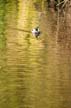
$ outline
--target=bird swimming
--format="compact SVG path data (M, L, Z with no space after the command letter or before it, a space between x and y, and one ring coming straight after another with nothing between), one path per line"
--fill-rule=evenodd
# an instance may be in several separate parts
M34 35L37 39L40 34L40 30L39 27L35 27L37 28L33 28L32 31L33 37Z

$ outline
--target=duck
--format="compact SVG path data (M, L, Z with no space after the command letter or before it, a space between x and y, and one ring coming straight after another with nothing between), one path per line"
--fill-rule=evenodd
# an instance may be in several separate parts
M35 27L37 28L33 28L32 31L33 37L34 35L37 39L40 34L40 30L39 27Z

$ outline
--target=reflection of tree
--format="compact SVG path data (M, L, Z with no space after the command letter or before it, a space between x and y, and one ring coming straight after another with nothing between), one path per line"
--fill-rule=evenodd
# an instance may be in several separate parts
M4 2L0 4L0 48L1 48L5 47L5 41L6 39L4 33L5 35L5 25L6 27L5 20L5 2Z
M5 14L6 16L5 7L5 2L2 2L2 4L0 0L0 64L1 70L1 72L3 68L6 64L5 65L6 60L5 56L6 50L6 42L5 29L6 26L5 21Z
M61 36L57 36L60 35L61 28L63 27L62 25L63 25L64 22L68 23L66 25L69 26L71 22L70 17L71 17L71 8L70 5L71 5L71 1L70 0L48 0L48 5L50 5L51 8L54 10L56 9L56 11L55 12L57 16L57 27L56 28L58 29L56 30L56 41L58 41L58 38L60 38ZM66 31L67 31L67 28ZM62 22L63 21L63 22ZM64 27L65 28L65 27ZM69 30L68 31L69 31Z
M61 25L63 25L63 23L65 23L65 26L69 26L69 23L71 23L71 20L69 19L69 16L71 16L71 12L69 11L70 10L70 3L71 1L68 0L63 0L63 4L62 1L58 0L58 4L60 4L61 5L61 3L62 3L62 5L61 8L58 6L58 12L57 13L59 14L57 15L57 32L59 34L61 30L62 27ZM69 21L69 23L67 23L67 20ZM67 31L67 27L65 31ZM63 20L62 20L63 19ZM63 22L62 22L63 21ZM66 22L66 23L65 22ZM67 23L67 24L66 23ZM65 28L65 27L64 27ZM65 33L66 33L66 32ZM65 37L65 36L64 37Z
M47 3L48 1L48 6L52 7L56 6L62 7L60 6L64 7L69 1L70 3L70 0L48 0ZM55 6L53 6L53 5L54 5Z

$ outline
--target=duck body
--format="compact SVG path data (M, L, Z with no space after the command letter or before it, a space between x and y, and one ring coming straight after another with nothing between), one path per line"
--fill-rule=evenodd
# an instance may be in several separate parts
M33 37L34 35L37 39L40 34L40 31L38 27L33 29L32 30Z

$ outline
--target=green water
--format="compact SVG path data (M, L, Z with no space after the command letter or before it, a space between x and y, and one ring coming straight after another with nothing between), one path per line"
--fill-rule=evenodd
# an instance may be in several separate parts
M48 12L46 11L46 7L44 7L44 1L39 0L0 0L0 108L71 108L71 88L70 84L71 80L70 75L71 69L70 64L71 66L71 60L70 56L71 52L68 46L69 44L69 40L61 39L59 37L59 42L57 43L58 37L57 39L56 32L56 15L52 12ZM32 28L37 26L39 25L41 32L39 39L37 39L33 36L31 32ZM65 35L65 31L62 29L59 36L64 35Z

